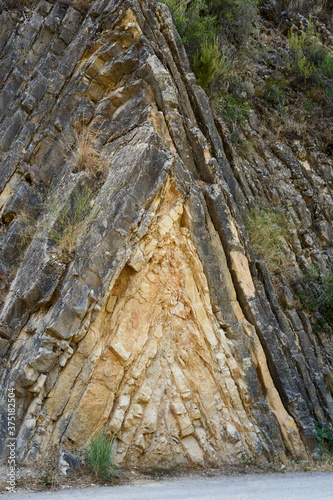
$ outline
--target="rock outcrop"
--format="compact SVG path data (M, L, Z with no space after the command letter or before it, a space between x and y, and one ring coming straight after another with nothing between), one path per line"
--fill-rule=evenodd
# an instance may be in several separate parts
M2 310L0 318L1 378L1 441L7 438L7 388L16 388L17 455L26 461L44 455L56 444L79 456L89 436L104 427L117 436L117 463L143 465L236 463L253 456L260 461L282 460L287 455L303 458L316 447L315 421L332 423L332 340L328 334L313 335L310 323L284 276L276 287L264 262L255 258L241 218L248 205L258 200L282 207L293 223L293 240L287 249L296 270L310 260L324 270L332 266L333 164L328 155L278 143L269 146L259 134L255 116L246 131L256 145L248 159L239 159L228 139L224 122L213 114L204 91L197 85L167 8L153 0L96 0L87 13L43 0L29 15L3 10L1 14L1 71L0 174ZM75 219L77 203L90 193L75 251L59 250L59 240L64 239L64 221ZM77 168L78 124L85 129L86 146L95 157L95 172Z

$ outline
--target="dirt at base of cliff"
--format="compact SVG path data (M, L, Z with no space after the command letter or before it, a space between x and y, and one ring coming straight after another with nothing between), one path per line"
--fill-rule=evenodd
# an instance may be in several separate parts
M42 465L35 467L19 466L16 471L16 485L14 489L14 493L27 493L43 491L50 491L76 489L82 489L97 486L113 486L129 484L145 484L151 481L158 481L166 478L170 479L184 477L190 478L201 477L234 476L249 474L261 474L295 472L322 472L326 471L333 472L333 457L329 455L324 455L309 461L304 460L298 461L290 460L286 464L276 463L261 465L244 460L244 463L235 465L223 464L219 467L172 467L166 468L152 467L144 470L139 468L119 468L119 477L112 482L99 479L84 466L77 470L69 470L66 475L58 471L43 470ZM0 495L10 492L9 485L6 480L7 466L0 466L0 491Z

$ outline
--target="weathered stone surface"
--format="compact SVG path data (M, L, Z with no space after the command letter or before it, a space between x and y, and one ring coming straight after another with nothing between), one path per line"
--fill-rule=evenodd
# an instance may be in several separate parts
M291 252L297 267L307 258L325 268L332 264L332 193L326 185L332 168L329 158L319 162L295 145L294 150L278 143L269 149L257 132L255 119L248 132L257 145L251 160L240 162L226 136L224 123L213 116L206 94L197 86L166 7L152 0L95 1L86 15L67 7L42 1L18 31L18 21L10 11L1 13L1 21L9 26L8 44L0 31L1 57L4 85L1 92L0 215L3 225L0 266L8 281L0 317L1 381L1 440L6 440L6 396L8 387L15 387L17 396L18 456L24 460L45 454L52 445L62 443L62 460L81 454L87 437L105 426L117 438L117 462L142 466L195 463L199 465L240 462L244 456L264 461L305 456L315 445L314 420L332 422L332 341L325 336L318 342L283 276L278 294L264 263L255 261L241 218L241 209L255 200L281 205L283 199L295 228ZM76 172L77 118L96 131L97 160L105 165L106 179L95 186L91 207L73 253L63 258L54 236L69 203L73 209L76 196L92 183L89 172ZM29 238L23 238L28 213L37 221ZM312 196L321 208L320 217L312 223Z

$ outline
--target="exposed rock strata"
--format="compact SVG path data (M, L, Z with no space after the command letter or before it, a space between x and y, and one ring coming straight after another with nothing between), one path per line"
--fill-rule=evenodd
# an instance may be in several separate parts
M6 390L16 385L18 434L17 455L28 460L58 444L79 454L87 437L105 425L117 436L117 461L128 464L207 463L238 462L245 456L267 461L286 456L303 457L315 446L314 420L332 422L332 398L324 380L331 375L331 339L314 337L305 313L297 309L293 294L285 282L278 297L264 263L255 261L240 214L252 200L267 200L274 205L283 204L295 227L293 244L289 251L296 267L309 258L323 268L332 264L332 161L312 151L301 155L278 143L269 149L254 126L247 131L257 144L250 160L240 162L227 138L222 120L214 119L204 92L196 85L166 7L150 0L96 1L86 16L75 10L43 1L23 23L16 13L1 12L1 189L2 245L0 267L4 282L4 301L1 315L0 344L2 355L2 440L6 438ZM93 209L71 262L62 262L50 236L64 205L90 181L86 173L74 173L69 146L75 147L74 121L79 117L98 124L98 149L108 168L108 177L95 198ZM32 241L19 237L31 223L28 212L38 221ZM44 201L48 194L60 207L53 213ZM313 220L315 202L318 218Z

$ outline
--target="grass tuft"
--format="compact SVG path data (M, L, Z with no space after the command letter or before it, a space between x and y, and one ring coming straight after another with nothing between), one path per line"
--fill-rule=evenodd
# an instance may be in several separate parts
M88 465L91 469L95 476L107 481L112 481L118 477L119 477L119 472L118 467L114 464L115 446L115 436L110 437L105 429L103 429L97 433L85 447L86 461Z
M291 264L287 251L286 244L289 237L289 226L281 212L268 207L255 207L248 212L244 219L244 221L252 247L255 253L265 261L270 271L274 272L281 271L285 271L290 268Z
M78 191L74 192L73 196L68 200L63 209L59 209L58 199L53 200L52 205L47 208L52 213L56 213L57 220L56 223L49 234L49 238L55 243L60 254L72 254L77 244L78 239L82 235L87 222L87 217L92 208L93 201L95 193L87 187L83 187Z
M105 181L107 174L107 167L105 161L101 156L98 150L97 144L99 131L99 128L95 129L96 120L92 120L90 124L86 125L84 119L77 119L73 124L75 142L74 143L73 155L70 162L72 164L74 173L85 171L88 176L94 184L101 184Z

